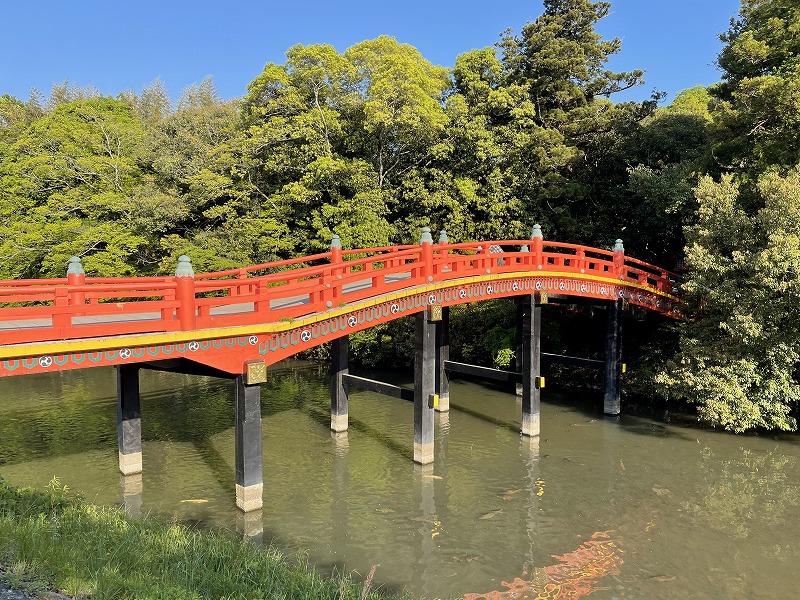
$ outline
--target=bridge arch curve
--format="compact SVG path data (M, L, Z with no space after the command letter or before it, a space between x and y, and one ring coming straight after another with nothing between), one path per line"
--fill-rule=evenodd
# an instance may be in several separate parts
M534 294L539 301L553 296L589 298L604 301L619 299L667 316L680 316L673 273L625 255L621 240L610 250L544 240L536 227L532 239L449 243L444 232L436 244L426 230L419 245L343 250L336 236L329 252L213 273L194 274L188 257L182 257L173 277L86 278L79 261L73 260L65 279L0 281L0 341L0 376L97 366L143 362L180 357L232 374L241 374L247 363L257 361L268 365L341 336L426 310L430 306L444 306Z

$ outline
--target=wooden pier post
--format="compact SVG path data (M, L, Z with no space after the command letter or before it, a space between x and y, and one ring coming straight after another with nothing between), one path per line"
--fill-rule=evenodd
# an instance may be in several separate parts
M523 372L523 335L525 307L525 298L517 295L514 299L516 316L515 321L516 326L515 331L515 370L518 374ZM522 381L515 383L515 388L516 396L522 396L523 392Z
M132 364L124 364L116 367L117 371L117 405L119 466L120 472L124 475L130 475L142 472L142 456L139 381L139 366Z
M442 310L441 321L435 325L436 329L436 392L439 397L435 410L439 412L449 412L449 373L445 368L445 362L450 360L449 343L449 307L443 305Z
M248 385L244 374L236 377L235 463L236 469L236 505L245 512L261 509L263 505L262 437L260 384Z
M414 398L414 462L421 464L428 464L434 461L434 414L436 375L436 323L429 321L429 308L415 316L416 322L414 379L415 383Z
M621 336L620 317L621 299L609 302L607 308L607 323L605 355L604 413L608 415L619 415L621 410L620 395L621 349Z
M345 379L348 374L349 346L349 335L334 339L331 345L331 429L335 432L345 432L348 428L348 393L345 384Z
M540 389L543 385L543 379L541 375L541 307L536 307L534 295L527 295L522 298L523 312L522 351L522 434L528 436L538 436L540 432Z

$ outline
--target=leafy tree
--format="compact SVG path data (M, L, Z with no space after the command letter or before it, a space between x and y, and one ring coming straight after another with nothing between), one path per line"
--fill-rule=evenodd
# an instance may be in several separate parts
M275 210L284 211L299 231L296 251L315 252L328 246L332 232L340 233L344 245L387 245L400 229L389 224L390 214L396 222L414 211L413 186L403 187L403 179L445 150L440 144L448 120L439 101L448 84L445 70L427 63L416 50L387 36L355 45L340 55L331 46L296 46L288 51L286 66L268 64L261 75L250 84L243 111L247 129L245 153L251 158L248 176Z
M697 404L702 418L737 432L752 428L796 429L796 421L792 415L800 399L797 377L800 353L797 337L798 244L800 236L800 187L798 142L800 74L796 53L800 46L800 6L781 0L743 0L739 16L721 38L726 44L717 60L724 71L722 82L710 88L711 148L706 163L719 182L705 176L695 190L698 203L696 223L687 228L687 277L683 285L689 318L681 327L680 351L673 364L657 377L666 389ZM701 100L688 103L701 108Z
M800 36L800 5L790 0L743 0L738 19L733 20L729 31L720 37L725 44L717 62L723 70L723 81L709 89L716 102L712 111L716 127L713 150L717 169L737 171L747 178L748 186L752 188L760 173L772 167L793 168L800 160Z
M171 110L171 102L168 91L160 78L156 78L153 82L143 88L141 94L137 94L131 90L126 90L120 94L120 98L128 103L133 113L142 121L145 126L153 126L158 124L170 114Z
M797 421L790 414L800 399L800 389L795 374L800 356L800 320L796 308L800 295L800 173L794 171L785 178L773 173L762 176L756 188L764 207L751 216L740 206L739 187L729 174L717 182L706 176L696 190L699 220L687 233L687 263L692 273L683 286L684 296L691 318L683 324L680 352L670 370L660 375L658 380L669 389L697 404L702 418L737 432L756 427L794 430Z
M138 217L151 222L151 231L156 232L160 241L157 254L160 258L162 270L167 270L181 253L190 255L197 270L217 270L272 260L289 246L288 225L282 215L269 204L264 204L259 190L248 179L248 163L240 120L239 102L220 102L209 78L184 97L177 110L152 129L147 138L148 162L152 170L144 186Z
M33 122L4 152L0 173L0 253L3 257L0 268L3 277L63 276L68 259L73 255L83 256L87 272L97 275L122 275L135 273L139 264L140 251L149 244L147 233L134 227L132 221L132 194L141 177L139 154L142 130L124 103L107 97L59 103L50 114Z
M606 245L625 230L631 210L615 196L630 194L624 189L628 179L625 141L654 109L655 102L613 104L607 97L642 82L642 71L617 73L605 68L609 57L620 50L620 40L603 40L593 27L608 14L610 3L581 0L547 0L543 15L524 26L519 36L508 32L500 43L501 57L488 48L459 56L454 71L455 93L448 98L455 152L452 169L460 175L458 192L468 191L468 210L475 220L478 235L525 236L532 219L542 223L549 236Z

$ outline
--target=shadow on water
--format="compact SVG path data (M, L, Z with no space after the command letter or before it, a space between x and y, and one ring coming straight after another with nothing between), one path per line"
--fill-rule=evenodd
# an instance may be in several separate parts
M519 423L511 423L509 422L466 407L451 403L450 406L450 410L456 412L466 414L472 417L487 423L501 427L515 433L521 433L521 427Z
M413 460L413 449L398 443L383 432L375 428L371 427L363 421L349 415L348 422L348 428L364 434L397 455L409 461ZM317 407L311 407L306 411L311 419L326 429L330 429L330 421L331 423L330 411L325 411L321 408Z

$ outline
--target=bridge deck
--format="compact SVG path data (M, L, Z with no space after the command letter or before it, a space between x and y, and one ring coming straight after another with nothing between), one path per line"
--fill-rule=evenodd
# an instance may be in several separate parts
M541 302L550 294L606 301L622 299L662 314L677 316L677 299L673 294L674 274L624 255L621 247L612 251L534 239L437 245L424 241L420 245L348 250L333 246L328 253L226 271L194 275L186 257L181 257L174 277L86 278L80 269L63 279L0 281L0 375L148 360L164 355L174 358L175 348L192 360L231 373L241 373L245 362L255 360L274 362L348 333L424 310L431 304L452 305L494 298L536 294Z

